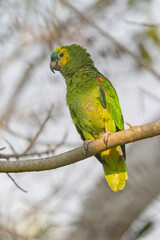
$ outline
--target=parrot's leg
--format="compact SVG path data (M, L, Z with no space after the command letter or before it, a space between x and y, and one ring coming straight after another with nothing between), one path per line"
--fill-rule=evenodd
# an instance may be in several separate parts
M112 132L111 131L107 131L104 135L103 138L103 142L104 140L105 145L107 145L108 139L110 134L111 136Z
M86 130L82 129L82 132L85 139L86 139L83 144L84 150L84 154L87 154L88 148L89 141L90 142L93 140L95 140L93 136L88 132Z
M105 131L106 131L103 136L103 140L105 144L106 146L108 141L109 135L110 135L117 130L116 129L115 123L113 119L109 119L109 120L105 122Z
M84 153L86 156L88 149L88 144L93 140L85 140L83 143Z

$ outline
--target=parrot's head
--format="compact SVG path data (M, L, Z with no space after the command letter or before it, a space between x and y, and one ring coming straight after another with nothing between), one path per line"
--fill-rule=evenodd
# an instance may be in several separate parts
M53 73L56 69L56 71L60 71L64 76L70 76L72 75L80 69L88 65L93 65L93 61L91 60L90 55L82 46L76 44L72 44L72 45L65 46L61 46L54 49L55 50L51 53L51 57L50 68Z

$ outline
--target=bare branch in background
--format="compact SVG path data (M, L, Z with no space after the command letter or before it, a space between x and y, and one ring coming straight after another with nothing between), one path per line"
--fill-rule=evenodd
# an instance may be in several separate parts
M27 193L27 191L23 189L23 188L19 186L12 176L8 173L7 174L7 175L10 179L15 185L17 188L26 193ZM12 145L7 139L3 138L5 141L9 146L14 154L15 156L17 154L13 146ZM7 159L8 161L8 158Z
M136 25L142 27L140 26L145 27L149 27L153 28L156 27L160 27L160 23L154 24L142 22L138 22L127 20L125 20L125 22L131 24Z
M32 140L30 136L26 136L21 133L16 131L12 129L7 126L7 128L5 128L5 132L6 131L14 137L17 137L23 140L29 141L30 142ZM61 142L59 143L58 141L54 140L49 142L49 141L42 140L38 140L37 139L36 144L45 146L50 147L54 145L59 146L59 145ZM73 147L79 145L79 144L78 140L77 142L65 142L64 140L63 144L67 147ZM67 135L67 131L66 131L63 138L64 139L66 140ZM34 155L38 155L38 151L37 153L33 153L33 156ZM32 154L32 153L27 154L31 156ZM44 154L42 153L44 152L40 153L40 155ZM1 154L0 157L1 159Z
M2 122L6 123L4 124L6 125L12 113L13 109L15 106L17 100L22 90L25 86L28 81L29 81L30 77L31 74L35 67L45 59L45 54L41 54L40 56L36 57L32 63L28 64L28 65L25 70L22 77L19 82L16 88L12 94L9 100L8 104L4 113L2 117Z
M1 149L0 147L0 151L4 151L2 150L6 149L6 147L2 147Z
M23 153L24 156L31 148L32 148L36 141L39 136L43 130L46 124L50 118L51 116L54 105L52 105L47 115L47 116L44 121L40 127L38 131L34 137L31 141L29 145Z
M3 138L5 141L9 146L14 154L15 155L17 155L17 153L12 145L8 140L3 137Z
M84 148L83 146L75 149L56 156L38 159L36 160L12 161L8 162L0 161L0 172L22 172L37 171L41 171L53 169L65 166L83 160L87 158L95 155L103 151L114 147L119 145L123 145L128 143L155 136L160 135L160 119L159 121L153 122L139 126L136 126L126 130L115 133L109 136L109 141L108 139L107 148L104 143L103 138L98 140L92 141L88 144L88 151L86 155L84 152Z
M35 151L27 153L23 154L25 153L19 153L7 154L3 153L5 154L0 154L0 158L7 159L7 160L11 158L15 158L17 159L32 156L39 156L39 157L43 155L54 154L55 151L60 147L65 145L65 143L67 136L67 132L65 132L64 136L63 136L61 141L59 142L53 143L56 144L52 148L50 143L50 147L46 148L48 149L44 151ZM72 146L75 144L71 144L68 146ZM4 149L6 148L2 148L2 150ZM42 143L43 145L45 144L43 143Z
M26 193L27 193L27 191L23 189L23 188L18 185L20 184L17 184L17 183L13 177L8 173L7 174L7 175L15 185L17 188Z
M93 21L78 10L71 4L67 1L61 0L61 2L67 6L72 10L84 21L93 27L97 30L105 37L111 41L111 42L115 44L116 47L122 51L125 52L131 56L136 62L139 66L144 68L145 69L149 72L153 74L159 81L160 79L160 74L157 72L149 65L145 62L137 55L125 46L123 45L119 42L112 36L108 33L104 31L94 22Z

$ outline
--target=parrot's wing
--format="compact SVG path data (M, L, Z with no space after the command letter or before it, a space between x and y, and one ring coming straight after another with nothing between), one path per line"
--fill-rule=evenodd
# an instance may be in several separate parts
M115 123L118 130L123 130L123 127L124 123L122 114L121 109L118 98L117 94L115 90L110 82L107 78L103 77L101 82L98 83L99 89L99 99L103 107L106 108L111 115L112 119L116 122Z
M74 111L70 108L69 108L72 119L77 130L80 135L82 140L83 140L84 142L85 138L80 128L78 123L78 119Z
M124 129L124 125L123 116L121 111L121 107L120 106L118 97L116 92L110 81L107 78L103 77L99 83L98 81L99 89L99 99L103 107L107 109L110 114L112 118L115 122L117 130L118 131L122 130ZM121 146L124 157L125 157L125 145L124 145L122 146Z

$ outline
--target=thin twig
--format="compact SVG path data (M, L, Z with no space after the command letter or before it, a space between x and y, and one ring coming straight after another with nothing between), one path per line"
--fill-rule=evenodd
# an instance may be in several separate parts
M15 155L17 155L17 153L12 145L7 139L3 137L3 138L5 141L9 146L14 154Z
M0 147L0 151L2 151L6 149L6 147L2 147L1 149Z
M8 176L14 184L15 184L17 188L26 193L28 192L25 190L17 184L13 177L8 173L7 174Z
M150 28L160 27L160 23L155 24L140 22L138 22L127 20L124 21L130 24L136 25L142 27L140 26L145 27L152 27Z
M98 31L105 37L111 41L111 42L115 44L116 47L122 51L127 53L128 54L137 62L139 66L144 68L149 72L153 74L159 81L160 79L160 74L153 69L152 67L142 60L139 56L134 53L129 49L125 46L119 42L112 36L108 33L104 31L93 21L74 7L74 6L67 1L61 0L61 2L67 6L72 10L84 21L93 27Z
M19 153L13 154L0 154L0 158L7 159L7 160L11 158L15 158L17 159L25 157L33 156L37 156L39 157L43 155L54 154L55 151L65 143L67 137L67 133L66 131L62 139L59 143L55 143L57 144L52 148L48 149L44 151L38 151L27 153L26 154L22 153L18 154Z
M23 134L11 129L7 126L5 129L6 131L14 137L18 137L19 138L27 141L31 141L31 137L23 135ZM51 146L55 144L55 145L59 144L58 145L60 144L55 140L49 140L52 142L50 142L43 140L38 140L37 139L36 144L41 145ZM80 143L78 142L65 142L64 145L68 147L73 147L78 145ZM37 153L33 153L33 156L34 155L38 155ZM30 153L27 155L31 156L32 154L32 152L30 155ZM0 156L1 158L1 154ZM42 153L43 155L43 152ZM45 152L44 153L45 155Z
M7 175L10 179L15 185L17 188L26 193L27 193L27 191L20 187L16 181L14 179L9 173L6 173ZM14 154L14 155L18 155L17 154L14 148L10 142L6 139L3 137L3 138L5 141L10 147ZM9 159L10 158L7 158L7 162Z
M19 95L23 89L26 85L26 84L29 80L32 73L35 68L35 67L39 66L39 65L45 58L45 53L42 53L41 55L35 58L32 62L28 64L24 72L22 77L19 82L11 96L8 103L6 107L6 111L3 114L2 119L6 126L8 122L13 111L14 106L15 107L17 99L18 99Z
M127 125L131 128L133 128L133 124L132 126L128 121L125 122L126 124Z
M36 141L39 136L43 130L48 120L50 119L51 115L54 105L52 105L47 115L47 116L44 121L40 127L38 131L34 137L31 141L29 145L23 153L24 154L25 154L32 148Z
M54 154L55 150L55 146L53 149L51 148L44 151L37 151L24 154L23 153L17 154L19 153L15 154L0 154L0 158L4 159L17 158L15 159L23 158L31 156L37 156L39 157L43 155Z

